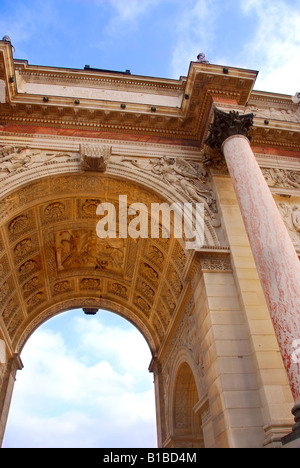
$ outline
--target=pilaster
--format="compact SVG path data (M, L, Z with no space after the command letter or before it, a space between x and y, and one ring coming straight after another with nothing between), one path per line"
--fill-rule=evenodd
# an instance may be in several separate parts
M0 447L2 446L3 438L8 416L9 409L11 401L14 385L17 370L23 369L22 363L18 355L13 356L15 357L10 358L6 364L0 363L3 372L2 383L0 390L0 413L1 417L0 422Z

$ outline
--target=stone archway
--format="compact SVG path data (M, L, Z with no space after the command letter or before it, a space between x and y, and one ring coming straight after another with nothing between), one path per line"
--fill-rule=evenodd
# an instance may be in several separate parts
M2 231L2 252L1 261L5 280L2 286L3 306L2 318L14 352L19 352L33 328L52 314L58 313L62 307L79 306L91 310L104 307L114 311L124 310L123 314L139 328L145 336L155 356L176 309L177 303L185 287L184 277L187 266L191 266L192 252L186 252L178 239L99 239L96 232L97 217L96 209L99 204L108 201L117 206L119 194L126 194L129 204L137 199L148 206L152 202L160 203L164 200L148 190L143 189L134 183L96 175L75 175L40 179L18 190L4 200L7 209Z
M196 366L199 376L193 373L197 387L202 386L201 399L193 407L199 412L206 446L230 447L230 434L225 425L226 414L232 412L229 402L211 409L211 404L218 396L218 386L210 386L211 375L217 380L227 373L228 349L222 345L220 355L216 347L216 358L211 362L211 336L219 337L219 321L224 324L234 361L240 358L239 344L242 336L245 346L242 351L246 358L250 346L246 332L239 327L239 334L232 340L237 318L240 324L245 320L224 231L224 225L220 224L215 186L225 184L227 194L232 189L226 176L212 181L207 174L199 185L193 183L195 176L200 177L203 167L201 162L180 160L144 157L138 164L133 157L112 156L106 171L83 170L77 151L69 157L63 154L41 154L32 168L36 151L10 148L7 159L17 165L12 172L6 172L1 184L0 269L1 284L0 338L5 344L5 359L1 361L0 386L1 438L4 432L16 370L22 367L20 355L24 344L32 332L44 321L61 311L81 306L90 314L101 308L108 309L125 317L141 331L149 345L153 356L149 369L154 373L158 437L158 446L167 446L172 437L169 421L170 381L179 347L184 347L191 360L186 359L192 369ZM139 202L148 207L152 203L194 202L198 199L205 201L205 219L204 246L199 252L185 249L185 239L167 238L149 239L99 239L96 232L97 217L96 212L99 203L108 202L117 207L120 195L126 195L128 204ZM240 445L245 443L244 432L250 431L254 434L252 444L260 445L263 437L258 389L255 381L251 388L258 404L254 422L249 419L247 429L237 427L242 434ZM221 418L224 431L215 435L213 427ZM243 380L248 368L234 367ZM194 434L188 434L185 445L194 445ZM177 394L182 390L179 376ZM191 382L190 391L194 396L194 387Z
M2 410L3 428L7 417L7 396L13 385L6 386L6 378L11 381L17 368L22 366L19 357L25 342L39 325L61 311L79 307L91 315L101 308L115 312L127 319L138 328L148 342L154 362L171 329L177 326L173 320L184 313L188 303L194 300L190 281L195 269L199 268L199 261L194 251L186 250L182 239L168 238L148 239L101 239L97 236L96 227L98 218L96 212L98 204L108 202L117 208L120 194L127 196L128 205L137 201L149 207L151 203L170 203L168 184L155 174L142 178L138 171L127 170L125 165L122 178L117 178L115 174L90 172L71 172L47 176L36 171L29 174L25 172L23 180L16 174L16 187L7 194L7 186L3 185L4 194L1 205L2 221L0 236L1 290L1 338L6 344L11 370L8 365L2 365L2 403L6 408ZM211 243L218 240L209 217L205 220L208 227L205 232L206 241ZM173 191L171 201L184 200L185 193Z
M201 418L197 411L197 405L199 398L196 382L194 375L191 368L188 363L185 361L178 366L173 385L173 393L170 397L171 412L170 417L171 431L171 440L168 445L172 444L173 447L178 448L204 448L204 442Z

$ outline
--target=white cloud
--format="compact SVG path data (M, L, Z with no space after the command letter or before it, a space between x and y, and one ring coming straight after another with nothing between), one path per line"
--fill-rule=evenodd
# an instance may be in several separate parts
M105 28L106 33L111 36L117 37L124 33L128 36L129 31L134 28L138 29L140 19L155 8L155 7L163 1L161 0L94 0L99 5L103 4L105 7L110 6L112 9Z
M197 56L200 52L207 53L210 49L215 36L215 24L218 15L215 0L186 0L178 10L178 16L173 28L176 32L177 41L172 53L172 60L171 65L173 78L177 78L187 72L189 63L197 60Z
M26 345L22 354L24 369L18 373L3 447L156 447L155 422L155 411L153 379L147 370L150 359L150 351L144 339L136 330L102 324L100 316L93 319L76 317L70 322L69 333L73 335L72 347L69 346L69 338L64 334L47 327L47 324L35 332ZM54 329L59 330L59 320Z
M145 14L149 9L154 7L158 2L158 0L125 0L127 1L121 0L110 0L110 2L115 9L117 13L119 19L123 21L133 21L137 19L141 15Z
M204 52L207 59L213 63L227 64L243 68L251 68L259 71L258 77L255 88L267 91L290 94L295 94L300 88L300 10L296 0L240 0L236 2L229 0L222 2L203 0L187 0L181 9L177 4L178 12L174 22L174 31L176 31L176 40L172 55L172 77L177 78L186 71L191 61L195 61L198 52ZM239 24L247 26L247 35ZM235 52L231 52L230 41Z
M279 0L243 0L241 4L243 10L246 15L255 14L256 18L256 27L253 31L253 40L244 46L242 53L244 61L253 64L253 68L259 69L259 75L256 83L255 88L263 90L289 94L295 94L295 92L300 90L300 12L299 8L295 8L296 3Z

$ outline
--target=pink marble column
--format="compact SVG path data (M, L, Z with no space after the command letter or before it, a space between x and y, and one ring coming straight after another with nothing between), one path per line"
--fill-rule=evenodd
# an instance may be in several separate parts
M300 340L300 263L296 251L267 184L253 153L247 137L242 135L229 136L223 143L222 149L235 190L248 236L270 313L295 402L296 406L300 404L300 368L299 359L295 359L295 343Z
M300 438L300 361L299 357L300 323L300 262L290 237L278 210L272 195L262 173L250 146L249 130L253 124L253 114L240 115L236 110L228 113L216 108L214 112L214 122L209 126L210 133L205 142L213 151L208 163L213 164L214 160L218 161L220 150L224 155L237 197L262 285L285 367L287 372L292 392L295 402L295 406L292 411L295 417L296 424L293 429L293 433L282 440L284 444L289 442L290 438Z

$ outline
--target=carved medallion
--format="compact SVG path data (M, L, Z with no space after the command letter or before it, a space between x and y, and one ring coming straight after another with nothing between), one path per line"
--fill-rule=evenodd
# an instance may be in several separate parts
M127 299L128 295L128 288L123 285L119 283L115 282L111 283L109 283L108 290L108 292L114 295Z
M46 219L50 220L54 220L58 219L62 217L65 211L65 206L63 203L59 202L54 202L47 206L44 211L44 216L45 214Z
M16 257L21 257L29 253L32 247L32 243L31 239L26 239L17 244L17 245L14 250Z

